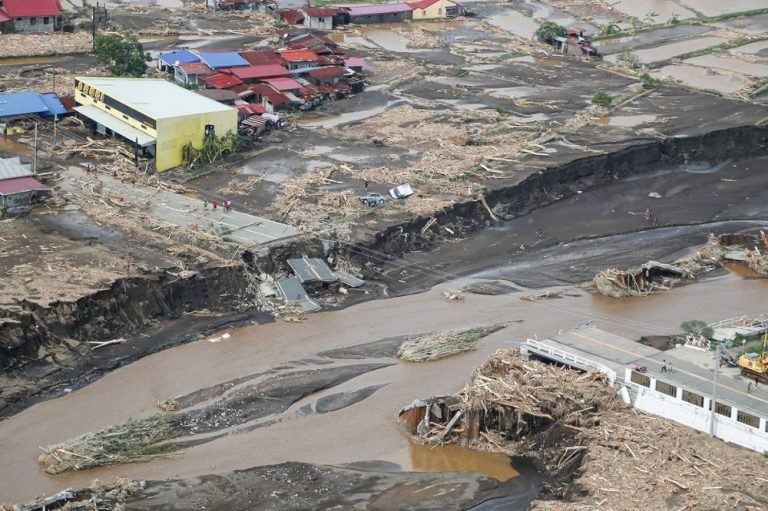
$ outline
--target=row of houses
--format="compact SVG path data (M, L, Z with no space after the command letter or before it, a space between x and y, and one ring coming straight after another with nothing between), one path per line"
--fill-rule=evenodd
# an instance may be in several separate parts
M59 0L0 0L0 34L14 32L37 33L49 33L60 29L62 24L62 7Z
M331 7L304 7L300 9L285 9L280 11L280 15L283 21L290 24L302 24L307 28L319 30L331 30L339 26L350 24L368 24L377 23L400 22L407 20L420 20L443 19L466 15L466 8L461 4L453 0L420 0L415 2Z
M235 107L241 113L241 121L249 115L259 112L272 113L296 109L305 110L313 108L326 99L337 99L362 91L364 87L363 72L366 67L365 59L345 55L333 41L322 35L309 33L293 34L289 32L282 39L283 49L211 53L193 51L185 49L158 54L157 65L160 70L173 75L175 81L188 88L196 88L199 94Z

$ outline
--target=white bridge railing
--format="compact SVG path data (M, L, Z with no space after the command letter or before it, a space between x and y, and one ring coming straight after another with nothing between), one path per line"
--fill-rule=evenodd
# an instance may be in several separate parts
M587 371L593 371L606 374L609 384L613 385L617 378L616 372L604 365L594 361L535 340L527 339L521 346L521 353L527 355L534 354L543 358L562 363L569 366Z

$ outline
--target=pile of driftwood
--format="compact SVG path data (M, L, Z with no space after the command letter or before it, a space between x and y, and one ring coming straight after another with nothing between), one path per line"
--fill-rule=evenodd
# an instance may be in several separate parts
M68 471L81 470L98 466L121 464L148 460L167 455L179 447L175 444L165 441L172 437L179 422L178 418L170 414L156 414L146 418L132 419L121 425L112 426L95 433L88 433L61 443L43 448L44 452L37 460L48 474L57 474Z
M475 349L480 339L503 328L503 324L433 333L412 337L401 344L396 353L397 358L409 361L418 362L440 359Z
M558 510L595 509L634 510L641 507L647 509L766 509L768 484L765 458L760 454L711 439L688 428L638 411L625 405L600 373L585 373L520 358L517 349L499 351L475 371L466 386L458 394L414 402L400 412L400 423L416 442L432 444L459 443L481 450L534 457L547 476L544 491L533 508Z

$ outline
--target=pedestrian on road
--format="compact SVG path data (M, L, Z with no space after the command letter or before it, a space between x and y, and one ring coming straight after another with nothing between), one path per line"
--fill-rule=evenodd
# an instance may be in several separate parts
M671 361L667 363L667 366L668 372L672 372L672 365Z
M215 212L217 211L218 203L219 205L218 200L214 199L212 202L213 211Z
M661 372L663 373L667 371L667 363L665 359L662 360Z
M204 214L207 215L208 209L208 202L206 198L203 205Z
M368 191L369 183L367 180L364 183L364 191L366 192Z
M750 393L751 393L752 388L752 384L751 380L748 384L747 388L747 392Z
M232 212L232 202L231 200L227 200L227 210L228 212Z

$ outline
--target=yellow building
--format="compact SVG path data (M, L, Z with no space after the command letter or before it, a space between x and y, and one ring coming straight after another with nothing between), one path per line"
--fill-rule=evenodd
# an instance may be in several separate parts
M412 19L415 20L441 19L465 15L465 9L463 5L457 2L450 0L420 0L420 1L408 3L413 12Z
M124 138L144 153L155 157L156 170L162 171L181 165L183 161L182 150L190 142L194 148L201 148L206 134L213 134L220 137L237 130L237 110L204 97L165 80L103 77L77 77L75 83L76 112L94 124L98 133Z

